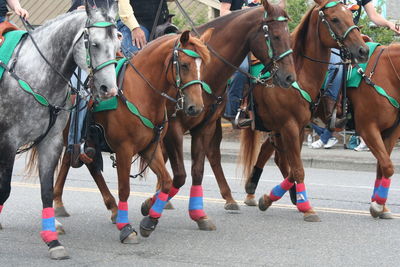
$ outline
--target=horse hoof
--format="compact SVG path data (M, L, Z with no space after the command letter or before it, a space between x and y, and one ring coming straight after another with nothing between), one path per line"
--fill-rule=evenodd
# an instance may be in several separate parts
M233 202L229 202L225 203L224 208L225 210L232 211L239 211L240 209L239 205L234 201Z
M258 206L261 211L265 211L271 206L272 202L266 194L263 195L265 196L263 196L259 199Z
M50 258L54 260L60 260L69 259L69 257L64 247L62 246L59 246L51 248L50 247L49 252Z
M247 195L244 201L244 203L248 206L257 206L257 201L255 199L254 195Z
M155 229L158 223L158 219L155 219L148 216L147 216L143 218L140 224L140 232L141 236L148 238L151 234Z
M253 183L249 182L251 183L246 183L245 186L245 190L247 194L255 194L255 191L257 186Z
M64 235L65 234L65 230L62 224L57 220L55 220L56 232L61 235Z
M120 239L121 243L126 244L138 244L139 242L138 236L136 231L134 229L130 224L126 224L120 231Z
M142 203L141 208L141 212L143 216L147 216L148 215L152 205L152 200L153 199L149 198L147 199Z
M196 221L198 225L199 230L208 231L212 231L216 230L216 226L212 221L210 218L203 218L205 219L200 219Z
M304 217L304 221L309 222L321 222L321 220L317 214L310 214L306 215L305 213Z
M66 210L64 206L59 206L61 207L56 207L55 210L55 216L58 217L70 217L70 215Z
M389 211L385 212L384 212L380 215L379 216L380 219L394 219L394 218L393 214Z
M373 218L377 218L383 214L384 206L379 204L375 202L371 202L370 207L370 213Z
M169 201L168 201L165 206L164 209L173 210L175 209L171 202Z

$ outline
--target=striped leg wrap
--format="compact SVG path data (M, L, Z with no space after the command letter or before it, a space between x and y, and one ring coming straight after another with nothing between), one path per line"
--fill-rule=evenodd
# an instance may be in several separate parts
M382 177L381 180L381 182L374 196L375 199L378 204L383 205L386 203L390 186L391 180L390 178Z
M170 188L170 190L168 196L168 201L174 197L179 191L179 189L178 189L173 186Z
M309 201L307 197L306 188L304 183L299 183L301 184L296 184L297 198L297 207L300 212L306 212L311 209L311 206Z
M207 216L206 215L203 209L203 190L201 185L197 185L199 186L193 186L191 187L189 205L189 214L191 218L191 219L196 221L203 217Z
M51 207L47 208L42 209L42 230L40 234L42 238L45 243L49 243L55 240L58 240L58 235L56 231L55 220L54 209Z
M375 183L372 196L371 197L371 202L372 202L376 201L375 196L376 192L379 187L381 183L381 179L377 179L376 178Z
M168 194L167 194L163 192L159 192L152 198L155 198L155 201L151 208L149 212L150 217L155 218L160 218L164 208L168 200Z
M125 226L129 224L128 215L128 203L126 202L119 201L118 208L118 213L116 221L116 225L119 230L120 230Z
M272 201L276 201L280 199L293 185L295 183L290 182L288 178L285 178L283 182L273 188L270 193L269 197Z

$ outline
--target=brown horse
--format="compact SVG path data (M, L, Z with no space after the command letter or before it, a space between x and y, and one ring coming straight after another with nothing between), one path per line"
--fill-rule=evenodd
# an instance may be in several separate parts
M226 82L235 70L214 54L204 73L204 80L212 87L213 95L203 94L205 107L204 112L194 119L179 112L173 118L174 108L170 106L168 112L170 120L170 126L164 140L164 145L174 173L173 187L176 192L185 184L186 174L183 159L183 134L189 130L192 138L191 148L192 160L192 184L189 205L189 215L198 225L201 230L212 230L216 228L214 224L207 216L203 209L203 200L202 183L205 157L207 156L218 183L222 197L226 200L225 209L238 211L239 207L233 198L222 169L221 162L220 144L222 136L221 124L220 119L224 109ZM216 19L198 28L199 33L211 27L215 28L214 34L208 44L222 57L238 67L248 53L252 52L264 65L270 65L272 56L276 62L274 82L283 87L288 87L295 79L292 55L286 56L290 50L289 34L287 24L287 15L283 9L269 4L265 0L263 6L235 12ZM142 206L142 213L146 215L151 206L153 199L147 199Z
M386 206L386 202L390 185L391 179L394 173L394 168L391 160L390 155L396 143L400 136L399 118L400 118L399 108L400 94L400 77L399 73L400 65L400 44L393 44L389 46L381 46L376 49L372 55L367 66L366 72L366 76L371 78L372 85L367 83L367 80L363 80L358 88L349 88L348 93L354 112L354 118L357 132L364 140L377 160L377 168L375 184L371 200L370 212L373 217L385 218L392 218L390 211ZM383 97L378 91L374 89L374 84L382 88L386 91L388 98Z
M368 57L368 48L365 44L359 31L354 26L351 12L344 8L344 4L334 1L315 0L316 4L304 17L292 34L292 39L298 84L302 87L298 90L294 87L288 90L277 87L267 89L260 85L256 85L253 90L255 109L263 127L272 131L272 135L277 149L275 160L285 178L283 182L275 187L269 195L265 195L259 199L259 208L264 211L275 201L280 199L296 182L297 196L297 207L299 211L304 213L304 220L312 222L321 221L308 200L304 183L304 170L301 159L301 149L303 141L304 129L311 119L311 102L317 100L324 80L328 65L320 62L328 62L330 57L330 48L341 47L349 52L354 60L365 62ZM246 191L248 195L245 204L255 205L254 192L263 167L274 151L274 146L268 139L264 142L258 155L260 132L249 129L244 129L241 136L241 160L244 167L244 172L246 179ZM257 163L253 165L258 154Z
M118 103L118 109L94 113L94 119L104 130L107 143L116 154L116 161L118 176L118 187L119 201L118 208L106 185L99 169L95 167L95 162L86 165L101 190L107 207L112 210L117 226L120 231L120 239L122 243L138 243L137 234L130 224L128 218L128 206L127 202L130 192L130 173L132 157L136 154L140 155L157 176L161 189L157 196L156 205L150 212L150 217L145 217L141 223L141 235L148 236L154 230L162 211L172 184L172 180L165 166L161 148L158 140L164 136L167 125L166 112L166 105L167 99L174 99L177 95L183 98L183 108L185 113L192 116L197 115L203 110L202 88L200 78L202 61L206 63L209 59L209 51L203 43L209 40L212 33L212 28L203 34L200 40L191 36L187 31L178 36L171 35L160 38L150 43L131 60L127 67L122 84L124 90L119 92ZM68 159L68 152L63 157L62 165L55 188L54 198L56 207L62 207L61 195L67 172L70 166ZM133 115L134 105L141 115Z

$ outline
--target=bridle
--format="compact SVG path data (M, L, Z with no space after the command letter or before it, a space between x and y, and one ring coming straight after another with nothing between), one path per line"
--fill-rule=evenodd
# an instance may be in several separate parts
M271 79L279 68L277 64L277 62L281 60L285 57L293 53L293 50L291 49L288 50L279 55L275 55L275 53L271 43L271 40L269 32L269 28L268 24L272 22L287 22L289 18L282 16L280 16L276 18L268 18L268 14L267 11L264 11L264 24L262 27L264 34L264 35L268 49L268 55L271 60L271 62L263 68L259 75L257 79L261 80L262 82L260 83L264 83L269 79ZM271 74L269 78L265 79L261 79L261 78L266 72L270 72Z
M180 47L180 42L177 40L175 43L173 51L172 63L175 68L175 86L178 91L178 95L176 105L176 111L182 110L183 108L184 94L184 90L191 86L191 85L200 84L203 90L208 94L212 94L211 88L208 84L201 80L193 80L186 83L182 84L182 80L180 71L181 69L181 64L179 58L179 52L183 53L190 57L197 59L197 58L201 59L201 57L198 53L194 51L189 49L185 49Z
M331 37L335 40L338 45L340 50L342 51L342 55L347 59L351 59L351 54L349 50L345 47L344 42L344 41L348 36L352 30L356 29L359 30L359 27L355 25L350 26L344 33L341 37L333 31L331 26L328 20L327 20L324 12L326 9L334 7L343 2L338 1L334 1L328 3L324 6L319 9L318 13L322 23L324 23L327 27Z

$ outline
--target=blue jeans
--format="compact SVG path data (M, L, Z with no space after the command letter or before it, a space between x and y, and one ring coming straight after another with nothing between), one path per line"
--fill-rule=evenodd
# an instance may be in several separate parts
M70 147L75 143L74 140L77 140L79 144L81 141L81 137L84 119L85 119L87 111L87 104L89 100L90 96L86 96L80 100L79 106L78 106L71 110L70 122L70 126L68 136L68 145L67 147L69 152ZM77 88L78 81L75 75L73 75L71 79L71 83L73 87ZM76 116L76 108L78 108L79 109L77 126L77 132L76 130L77 135L75 138L74 134L75 132ZM87 73L82 70L80 79L83 83L88 75L87 74ZM78 74L77 68L74 73ZM78 95L77 95L77 97L82 97Z
M310 123L312 127L320 137L320 140L325 144L327 143L330 138L332 138L332 132L327 128L323 128L313 123Z
M339 89L340 91L343 75L343 65L336 65L330 64L328 68L328 76L324 85L325 91L325 95L330 97L335 100L336 100L339 94ZM336 49L332 49L332 52L336 52L335 53L331 53L330 62L333 63L337 63L341 62L341 59L339 55L335 54L340 52Z
M238 71L237 71L233 74L231 83L228 89L227 96L227 101L224 116L228 118L234 118L236 115L240 106L240 102L243 96L243 92L244 86L248 81L248 79L245 75ZM248 72L249 69L248 58L246 57L239 67L242 70Z
M6 18L4 16L0 16L0 23L4 22Z
M130 57L139 50L139 48L133 44L131 32L129 28L120 20L118 20L117 23L117 27L118 31L122 33L123 37L121 45L121 48L123 53L126 57ZM143 26L140 26L143 31L144 31L145 35L147 41L149 41L150 35L150 33L148 29Z

